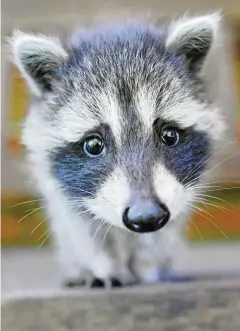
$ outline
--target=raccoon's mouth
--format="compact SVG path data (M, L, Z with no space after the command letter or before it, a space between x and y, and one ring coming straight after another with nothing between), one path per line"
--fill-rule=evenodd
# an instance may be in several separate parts
M168 209L164 204L160 203L156 200L144 199L139 199L132 202L131 206L127 207L123 214L123 222L126 227L133 232L142 233L154 232L164 227L168 222L170 217L170 213Z

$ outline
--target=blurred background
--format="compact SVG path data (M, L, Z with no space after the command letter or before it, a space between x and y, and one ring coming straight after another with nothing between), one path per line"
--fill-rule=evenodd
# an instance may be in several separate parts
M64 30L69 31L78 26L90 26L105 22L114 22L137 17L159 24L163 21L185 12L200 13L221 8L226 16L226 31L228 36L223 53L218 55L222 60L220 69L223 74L220 82L222 87L221 94L230 129L227 142L233 139L233 143L221 151L220 164L216 170L217 189L209 193L209 204L200 207L207 211L197 211L189 222L186 232L186 238L196 249L184 266L188 265L210 269L218 264L218 271L240 269L239 255L240 251L240 153L240 143L237 139L240 135L240 4L238 0L147 0L108 0L40 0L2 0L2 77L1 104L2 102L1 123L2 152L1 211L1 225L3 280L3 291L51 287L58 284L58 274L57 267L52 260L49 244L51 240L44 215L39 207L39 198L26 174L24 154L19 141L20 123L26 112L28 100L28 94L24 83L15 67L10 64L5 55L4 37L9 36L14 28L37 32L51 33ZM198 255L199 265L193 264ZM218 249L212 249L214 243Z

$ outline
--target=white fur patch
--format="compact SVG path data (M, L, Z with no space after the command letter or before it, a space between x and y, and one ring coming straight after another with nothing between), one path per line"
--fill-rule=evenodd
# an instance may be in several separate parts
M201 103L193 99L189 94L190 91L183 91L179 85L182 83L176 78L171 81L171 85L168 89L164 91L159 109L156 109L157 93L151 88L147 89L143 87L136 96L136 108L141 119L144 124L144 128L146 135L152 132L154 120L159 117L164 121L169 122L173 121L179 124L183 128L194 126L198 130L207 133L210 138L217 141L221 138L225 130L225 126L221 111L217 106ZM184 101L182 101L183 92L185 95Z
M118 106L114 99L101 96L102 103L99 103L102 109L100 118L99 114L90 109L89 105L85 103L83 97L79 91L69 102L66 99L66 106L59 109L52 122L44 119L45 115L51 111L46 103L32 104L24 124L22 134L22 142L30 151L38 151L39 157L41 153L54 148L59 147L67 142L76 142L82 139L86 133L92 131L102 123L107 123L113 131L117 144L121 145L121 121ZM38 123L44 123L41 125Z
M66 106L60 109L57 120L58 127L58 134L59 138L69 142L74 142L80 140L83 135L87 132L92 130L103 123L108 124L112 131L118 145L122 144L121 143L121 122L120 111L118 103L115 96L113 95L103 93L95 95L96 101L100 110L95 110L89 105L87 103L80 91L79 91L72 97L70 102L66 100Z
M177 103L167 103L165 107L159 112L159 116L167 121L173 121L178 123L183 128L194 126L198 130L206 133L214 140L218 140L222 135L225 129L224 122L220 114L220 109L214 106L205 105L194 100L190 98L186 98L184 101Z
M153 170L154 178L153 183L155 191L158 197L168 208L170 212L171 216L173 220L178 217L183 213L187 212L188 208L187 207L187 203L190 198L190 190L186 191L183 185L177 181L177 179L162 165L158 163Z
M101 107L101 114L103 121L109 125L112 131L118 145L121 145L121 120L120 107L117 100L116 96L112 94L102 93L99 98L100 103L99 104Z
M58 134L60 138L68 142L74 142L78 141L83 137L85 133L91 131L100 124L99 120L84 101L83 97L80 92L72 98L70 103L67 103L67 105L60 109L56 123L59 127L58 130Z
M50 122L44 121L41 115L40 108L44 113L44 111L48 112L49 110L45 104L41 104L37 106L32 105L29 110L28 116L27 116L23 125L22 135L21 140L23 144L27 147L27 149L34 153L36 158L45 158L45 152L59 145L59 136L56 136L55 131Z
M127 202L131 195L130 188L126 176L120 168L117 168L100 187L96 196L94 199L90 198L85 200L85 206L99 218L119 227L125 228L122 221L122 215Z
M139 115L141 120L144 125L144 129L147 133L152 132L153 123L155 118L156 104L156 97L154 92L150 88L146 87L142 87L137 93L135 97L136 105L136 109Z

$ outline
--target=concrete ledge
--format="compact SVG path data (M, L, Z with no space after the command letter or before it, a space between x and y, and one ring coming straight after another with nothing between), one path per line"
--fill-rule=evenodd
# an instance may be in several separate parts
M213 330L224 331L228 330L235 331L240 331L240 279L229 282L224 281L206 282L199 282L188 284L164 285L127 288L118 290L96 291L71 291L59 293L52 293L52 297L38 298L28 298L5 302L2 307L2 331L46 330L51 331L94 331L149 331L155 331L159 330L168 331L208 331Z

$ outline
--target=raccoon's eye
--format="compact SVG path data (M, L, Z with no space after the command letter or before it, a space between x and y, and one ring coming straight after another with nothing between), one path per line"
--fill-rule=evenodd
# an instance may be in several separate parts
M104 144L103 141L100 136L96 135L92 135L92 136L87 137L84 143L83 148L85 153L90 156L93 157L100 156L98 155L102 154L104 148Z
M180 132L177 128L171 127L163 127L162 131L161 132L161 138L163 143L168 146L175 146L179 143L180 139Z

